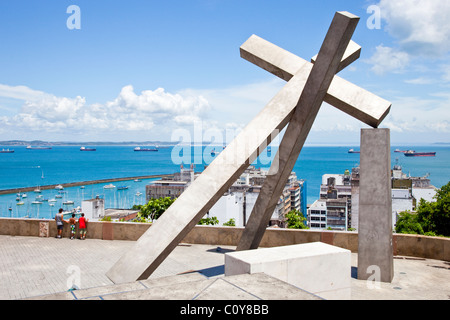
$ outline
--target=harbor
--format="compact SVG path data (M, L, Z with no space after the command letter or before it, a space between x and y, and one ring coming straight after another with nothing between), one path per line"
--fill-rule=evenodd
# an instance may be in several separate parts
M116 182L133 180L160 179L167 176L172 176L168 174L163 174L161 175L140 176L134 177L127 177L106 179L87 181L66 183L62 184L41 186L38 188L41 190L51 190L60 187L66 188L82 186L99 184ZM21 188L16 188L10 189L0 190L0 195L12 194L21 193L31 192L37 189L36 187L25 187Z
M97 152L80 152L80 146L52 146L52 149L38 150L30 155L25 146L15 146L15 153L1 155L0 161L0 217L50 217L60 208L71 211L81 205L81 201L95 198L98 194L105 199L105 209L129 209L135 204L145 204L145 185L153 181L172 175L180 170L180 165L173 160L174 148L161 148L156 152L136 152L129 146L95 146ZM311 146L304 148L293 170L299 179L307 180L307 204L313 204L318 198L323 174L338 174L357 166L359 162L359 146L337 146L331 147ZM393 165L397 163L402 166L405 174L412 176L422 176L427 174L432 184L438 188L449 182L450 170L448 163L450 156L450 148L443 146L393 146L391 150L391 160ZM202 171L211 152L211 147L196 148L192 146L190 155L186 160L186 166L194 162L196 172ZM407 157L397 151L410 149L417 152L438 151L434 157ZM258 159L252 165L267 170L271 163L264 164ZM276 155L278 148L272 146L271 159ZM24 199L17 201L17 194L28 196ZM195 159L202 159L204 163L195 163ZM111 189L102 187L113 184ZM9 148L6 146L0 146L0 150ZM356 153L348 152L351 147ZM64 190L58 190L60 185ZM57 202L47 202L54 199ZM143 182L134 182L139 179Z
M5 190L1 190L0 201L1 202L0 209L3 217L22 218L52 219L58 210L62 208L66 213L74 211L79 211L83 201L96 198L100 198L104 200L105 209L128 209L135 205L142 205L146 203L145 194L145 186L153 181L160 179L167 175L151 175L123 178L117 178L67 183L59 185L52 185L42 186L38 188L20 188Z

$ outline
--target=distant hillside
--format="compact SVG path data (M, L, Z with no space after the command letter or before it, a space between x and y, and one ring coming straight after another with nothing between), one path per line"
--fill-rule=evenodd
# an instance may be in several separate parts
M30 146L28 145L37 146L93 146L130 145L136 145L143 146L141 145L162 146L172 146L178 144L178 142L153 141L134 141L112 142L99 141L83 142L75 142L65 141L53 142L38 140L29 141L19 140L9 140L7 141L0 141L0 145L5 146Z

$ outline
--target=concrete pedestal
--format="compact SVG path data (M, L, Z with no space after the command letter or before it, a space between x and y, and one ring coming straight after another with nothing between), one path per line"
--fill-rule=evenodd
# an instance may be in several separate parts
M256 273L264 273L298 287L309 292L317 295L325 299L351 299L351 251L319 242L314 242L305 244L277 247L235 252L225 254L225 275L227 276L247 273L251 274Z
M394 274L393 269L392 220L392 212L390 160L390 129L361 129L360 178L359 213L358 275L358 279L363 280L371 280L391 283Z

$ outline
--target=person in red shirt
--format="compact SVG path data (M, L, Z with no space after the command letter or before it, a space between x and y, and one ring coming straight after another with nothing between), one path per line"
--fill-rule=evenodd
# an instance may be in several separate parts
M79 222L80 239L83 240L84 240L86 236L87 226L88 219L84 217L84 213L81 213L81 217L79 219L78 224Z

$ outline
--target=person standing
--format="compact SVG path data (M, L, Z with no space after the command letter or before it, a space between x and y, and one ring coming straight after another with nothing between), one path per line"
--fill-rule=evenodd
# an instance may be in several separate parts
M65 220L64 219L63 215L63 211L62 207L56 215L55 214L55 218L57 229L57 234L56 238L61 238L62 236L62 232Z
M84 213L81 213L81 216L78 221L79 223L80 239L83 240L85 239L86 235L87 225L88 219L84 217Z
M75 213L73 213L71 218L69 220L70 227L71 233L71 240L73 240L75 235L76 227L76 222L77 222L75 218Z

